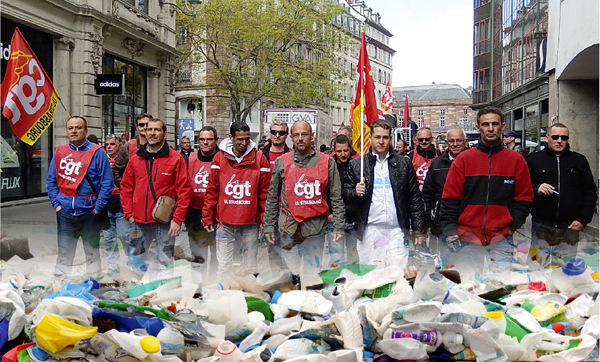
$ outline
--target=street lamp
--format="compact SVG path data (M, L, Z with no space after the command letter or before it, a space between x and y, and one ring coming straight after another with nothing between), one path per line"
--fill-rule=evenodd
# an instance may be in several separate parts
M176 3L166 2L163 0L159 0L159 5L161 6L165 5L169 5L173 6L178 9L185 15L189 17L195 17L196 15L196 11L190 8L190 5L197 5L201 4L201 0L184 0L183 2L186 9L185 10ZM190 11L191 13L186 12L186 11Z

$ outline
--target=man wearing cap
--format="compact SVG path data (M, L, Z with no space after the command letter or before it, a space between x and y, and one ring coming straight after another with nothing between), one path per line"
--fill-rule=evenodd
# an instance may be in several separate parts
M539 244L539 240L544 240L552 247L562 243L573 244L579 240L579 233L592 219L597 199L597 188L588 162L585 156L570 150L569 141L569 130L563 123L555 123L549 127L546 136L548 147L532 154L526 158L529 168L534 194L532 213L532 244Z
M515 131L509 130L504 132L503 136L503 140L505 147L511 150L513 150L517 152L521 152L522 148L521 146L516 144L515 141L516 137L518 137L517 133Z

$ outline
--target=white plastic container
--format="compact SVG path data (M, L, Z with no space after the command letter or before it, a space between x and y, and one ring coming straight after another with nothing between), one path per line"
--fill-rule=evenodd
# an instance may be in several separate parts
M458 334L452 331L447 331L449 332L444 333L442 339L444 347L449 352L453 354L459 353L464 348L463 341L464 338L462 334Z
M129 333L120 332L115 329L113 329L103 333L134 357L141 360L161 360L162 358L160 342L155 336L144 336L142 337L134 335L133 332Z
M448 291L447 280L442 274L438 273L431 273L425 276L424 276L420 283L415 286L414 291L420 295L424 299L433 299L442 300L446 295Z
M236 347L236 345L229 341L225 341L220 344L215 352L214 356L220 357L222 362L237 362L244 358L244 354L241 350Z
M583 258L575 257L568 262L560 268L557 268L551 271L550 276L553 285L562 293L569 293L577 287L592 284L593 280L591 276L587 271L587 267Z
M393 312L393 320L397 322L427 322L431 321L437 317L440 313L442 305L440 302L424 302L422 303L417 303L402 307L398 309Z
M506 320L503 312L496 311L494 312L489 312L485 314L485 316L491 319L498 327L499 331L501 334L505 334L506 330Z
M247 337L240 343L239 348L243 353L247 352L249 348L255 345L259 345L261 342L265 334L269 332L272 324L270 321L262 321L248 337Z
M290 310L321 315L328 315L333 307L333 303L325 299L321 294L312 291L298 290L294 290L282 294L277 301L277 304L285 306Z
M426 349L426 345L412 338L398 338L396 339L382 339L377 345L385 354L392 358L402 360L426 360L428 356Z
M289 309L286 307L282 305L276 304L270 304L270 308L272 312L274 315L274 321L278 320L278 319L287 317L289 314Z
M287 318L281 318L274 321L272 325L270 330L270 334L273 335L278 334L289 335L291 330L300 328L302 323L302 317L298 316Z

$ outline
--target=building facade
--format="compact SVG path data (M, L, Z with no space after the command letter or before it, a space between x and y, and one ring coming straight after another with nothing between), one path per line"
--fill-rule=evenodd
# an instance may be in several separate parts
M426 126L430 128L433 135L436 139L436 143L440 143L445 137L446 132L453 127L460 127L468 133L475 132L476 112L472 108L472 95L458 84L433 84L415 86L393 87L392 91L394 98L393 109L397 116L398 125L402 125L405 119L411 119L420 127ZM407 115L405 108L405 95L409 100L409 114Z
M367 43L367 49L378 99L380 100L388 81L391 83L393 68L393 57L396 51L389 46L389 40L393 36L381 23L381 15L372 11L363 0L348 0L343 4L346 11L338 16L335 20L337 26L345 30L351 34L347 43L339 44L338 51L339 63L343 65L345 77L337 80L337 88L339 101L331 102L330 107L330 114L333 120L334 133L343 124L349 126L351 102L355 89L358 58L360 47L361 32L364 32Z
M173 65L178 53L176 49L174 10L170 5L161 5L158 0L75 0L71 1L55 0L2 0L1 71L4 79L10 48L10 42L15 28L19 28L54 84L64 106L58 105L52 127L31 147L18 140L13 134L7 119L2 116L2 182L1 201L44 195L46 191L45 181L49 164L56 146L67 143L65 124L69 115L82 115L88 120L88 134L96 134L100 140L109 134L135 136L134 122L137 114L148 112L166 122L170 141L174 140L175 129L173 85ZM107 95L97 94L94 84L98 75L114 74L124 81L123 94Z
M516 131L520 137L515 141L530 152L545 148L545 134L549 125L560 121L570 127L572 136L570 143L573 149L586 155L590 161L596 178L598 177L598 49L599 37L598 2L581 0L476 0L474 12L474 60L473 107L477 109L487 105L497 106L502 109L507 128Z
M549 76L545 71L543 63L547 56L546 51L548 28L548 0L476 0L475 4L474 29L474 66L473 89L473 107L477 109L487 105L492 105L502 109L507 127L520 135L515 141L530 153L543 147L543 139L549 118Z

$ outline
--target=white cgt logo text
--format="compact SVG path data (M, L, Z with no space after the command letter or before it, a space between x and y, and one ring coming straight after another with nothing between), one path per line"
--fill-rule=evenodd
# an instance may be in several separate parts
M225 189L225 193L230 196L237 200L241 199L245 196L251 196L250 190L251 186L250 181L246 181L240 185L239 180L234 180L236 176L234 173L231 179L227 183Z
M311 199L317 196L321 196L320 184L319 180L315 180L315 181L311 183L305 180L305 174L303 174L296 183L294 187L294 193L298 196L302 196L306 199Z
M69 158L73 155L71 154L68 155L61 159L59 165L60 169L64 171L65 175L71 175L74 173L79 176L79 171L82 166L82 162L74 162L72 158Z

